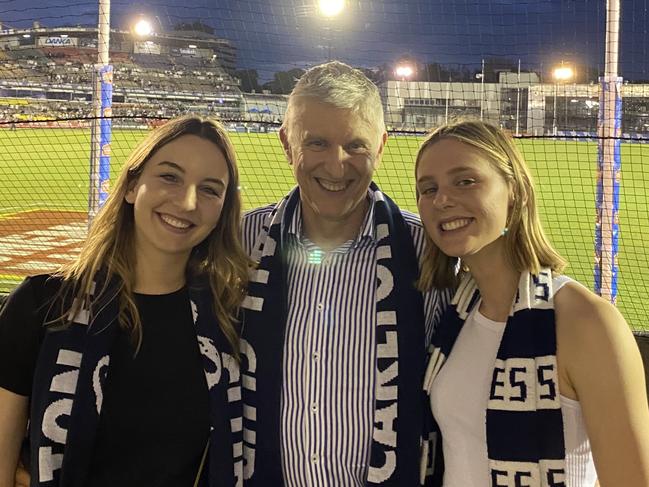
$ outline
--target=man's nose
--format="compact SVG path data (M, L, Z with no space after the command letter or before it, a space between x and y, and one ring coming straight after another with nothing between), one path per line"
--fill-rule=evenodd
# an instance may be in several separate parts
M326 168L328 173L332 178L341 179L344 177L345 171L345 166L348 155L344 148L339 146L333 146L327 153Z

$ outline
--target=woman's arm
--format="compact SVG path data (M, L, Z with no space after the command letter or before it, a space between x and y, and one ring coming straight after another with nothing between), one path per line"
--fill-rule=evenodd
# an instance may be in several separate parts
M16 394L0 387L0 453L0 487L14 487L14 481L21 445L26 433L26 429L28 414L28 397Z
M557 321L558 365L561 373L581 405L601 487L649 487L649 413L642 360L637 345L628 325L616 308L578 284L569 283L554 297Z

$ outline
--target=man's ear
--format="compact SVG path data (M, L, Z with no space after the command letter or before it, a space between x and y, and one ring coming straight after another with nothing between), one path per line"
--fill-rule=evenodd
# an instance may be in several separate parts
M279 135L283 148L285 154L289 164L292 164L292 155L287 132L285 126L282 126L279 131Z
M385 130L381 136L381 137L375 160L375 169L380 164L382 157L384 149L386 143L388 138L388 134Z

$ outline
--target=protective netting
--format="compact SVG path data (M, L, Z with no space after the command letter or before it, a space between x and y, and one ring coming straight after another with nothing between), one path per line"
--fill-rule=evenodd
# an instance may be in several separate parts
M568 273L592 288L593 274L600 78L604 69L605 1L412 0L348 1L339 17L323 18L316 1L204 0L168 0L143 3L112 2L109 58L114 68L112 118L111 173L116 175L132 147L154 126L175 115L193 112L218 116L229 128L238 153L246 209L275 201L294 184L276 133L285 111L287 94L305 68L335 58L363 69L381 90L390 137L376 180L401 206L415 211L413 161L421 135L428 129L460 116L482 118L508 129L516 138L535 174L544 224L554 244L570 261ZM50 270L75 255L84 237L88 208L93 75L98 49L96 2L73 1L45 8L38 2L11 0L0 3L0 63L0 292L9 290L27 274ZM620 40L620 68L622 101L620 232L618 305L634 329L649 328L647 272L649 253L643 239L648 229L649 147L649 5L646 0L631 0L623 4ZM153 32L138 36L133 25L147 17Z

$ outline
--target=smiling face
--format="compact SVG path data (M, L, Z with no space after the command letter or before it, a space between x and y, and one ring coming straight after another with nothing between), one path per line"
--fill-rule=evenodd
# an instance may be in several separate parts
M138 178L125 196L125 200L134 206L136 256L146 255L146 260L176 258L183 259L186 263L192 249L206 238L218 223L225 200L229 177L227 162L221 149L212 142L195 135L183 135L162 146L148 160Z
M427 232L436 246L446 255L460 258L468 264L479 255L494 256L494 251L501 252L505 249L501 233L506 226L511 198L511 192L508 183L490 160L476 148L452 138L443 138L425 149L420 158L416 174L419 212Z
M280 136L300 190L303 216L307 228L334 222L347 226L360 226L367 207L366 196L375 169L380 160L387 134L375 124L369 123L353 110L341 108L309 98L304 98L293 103L287 128L282 128Z

